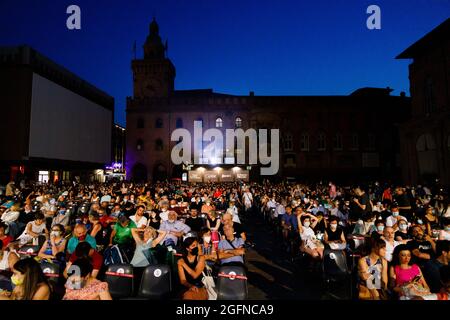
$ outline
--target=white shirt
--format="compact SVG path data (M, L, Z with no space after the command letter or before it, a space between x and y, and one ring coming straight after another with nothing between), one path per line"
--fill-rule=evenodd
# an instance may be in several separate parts
M167 209L166 211L162 211L159 215L162 221L167 221L168 219L168 215L169 211Z
M387 227L391 227L395 225L400 218L401 219L407 221L407 219L403 216L399 216L399 219L396 218L398 217L395 217L392 215L387 218L386 219L386 225Z
M137 223L136 219L136 215L132 215L134 216L130 216L130 219L136 224L137 228L141 228L142 226L146 226L147 224L147 218L144 216L143 215Z
M394 240L394 244L392 245L389 241L385 240L386 244L386 250L385 259L389 262L391 262L393 257L393 253L396 246L397 246L402 243Z
M20 214L18 211L5 211L1 217L1 220L6 223L8 223L13 222L17 220Z
M316 239L315 233L311 227L308 227L302 226L302 231L304 231L300 234L302 242L303 241L305 241L305 244L308 245L312 242L311 241Z

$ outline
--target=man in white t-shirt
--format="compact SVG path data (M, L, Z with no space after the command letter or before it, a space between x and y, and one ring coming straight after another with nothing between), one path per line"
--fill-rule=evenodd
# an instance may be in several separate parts
M397 225L400 220L404 220L408 222L406 218L406 217L400 215L398 206L392 206L391 209L392 215L386 218L386 226L391 227L393 227L395 230L397 227Z
M248 188L247 188L245 193L243 195L243 200L245 208L246 211L250 210L252 206L253 202L253 198L252 194Z
M147 225L147 218L144 216L145 208L143 205L139 205L137 208L135 215L131 216L130 215L130 220L131 220L136 224L137 228L145 228Z

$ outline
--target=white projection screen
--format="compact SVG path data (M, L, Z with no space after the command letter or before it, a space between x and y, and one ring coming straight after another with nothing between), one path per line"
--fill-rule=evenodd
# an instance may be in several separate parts
M30 157L98 163L109 163L111 159L111 131L113 112L35 73L33 73L33 82L30 127L29 152Z

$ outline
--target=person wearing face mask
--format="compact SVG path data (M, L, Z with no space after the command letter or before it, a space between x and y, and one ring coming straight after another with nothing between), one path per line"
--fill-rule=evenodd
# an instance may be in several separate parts
M383 233L386 227L384 221L381 219L377 219L375 222L375 231L372 232L371 237L374 238L379 238L383 236Z
M161 221L166 221L168 220L169 206L168 202L165 201L161 203L160 209L161 207L161 211L159 215Z
M87 234L87 230L85 226L82 224L77 224L74 229L73 234L73 235L69 241L67 247L67 252L69 255L73 253L80 242L81 242L85 241L89 243L93 249L96 249L97 244L95 238Z
M183 245L184 251L183 258L178 260L178 274L181 285L187 288L182 293L182 300L208 300L208 293L202 282L203 272L205 269L205 257L201 255L199 257L199 248L197 238L191 237L184 240Z
M408 240L412 239L411 235L408 232L408 223L406 220L402 219L398 221L398 229L395 234L395 239L398 241L404 240Z
M204 227L200 230L199 234L200 238L200 253L198 254L205 256L206 263L210 266L212 267L217 259L217 251L216 251L214 246L212 243L212 239L211 230L206 227Z
M431 237L433 237L433 230L437 230L440 229L438 217L436 215L436 210L432 207L430 206L426 208L426 210L425 215L423 219L424 224L426 228L426 233Z
M45 218L43 214L39 212L35 214L35 220L27 224L27 225L24 231L18 238L20 241L20 245L24 245L31 242L35 245L38 245L41 241L42 238L45 242L45 238L49 234L45 224Z
M4 295L0 295L0 300L50 300L51 290L46 278L42 271L39 263L34 258L26 258L15 263L13 269L13 276L11 277L11 281L14 286L11 296Z
M211 204L211 200L210 199L206 199L205 203L201 208L201 213L207 214L211 211L214 210L214 206Z
M391 212L392 214L387 218L386 219L386 226L392 227L395 229L399 228L398 227L398 222L401 220L409 221L404 216L400 215L399 206L394 204L391 208Z
M320 242L316 237L313 229L318 224L318 219L314 215L306 213L302 213L297 216L298 222L298 226L300 237L302 241L300 248L301 252L305 252L314 258L321 260L323 257L323 247Z
M109 290L107 282L101 282L91 275L93 268L88 259L83 258L81 259L77 259L71 266L76 267L79 272L77 273L71 270L72 272L66 283L66 292L62 300L112 300Z
M177 220L177 215L175 211L169 211L168 216L168 220L161 223L159 231L166 231L167 233L163 241L165 246L168 247L170 246L173 247L177 246L178 240L180 238L184 235L191 231L190 227L181 221Z
M450 240L450 218L443 218L442 221L442 225L444 226L443 230L440 230L438 238L440 240Z
M47 240L41 248L37 256L43 259L50 259L52 260L57 259L57 255L64 252L66 245L66 240L64 237L64 226L60 225L61 224L57 224L52 227L50 234L50 239Z
M130 263L135 267L145 267L153 263L156 264L159 262L152 256L151 248L155 248L163 240L166 235L167 231L160 231L155 229L151 227L147 227L144 229L136 228L132 229L132 234L134 239L136 243L136 248L132 259Z
M2 283L1 281L7 279L2 279L2 278L7 276L8 278L10 277L10 273L13 268L14 264L19 260L19 256L14 252L10 250L6 247L0 239L0 283ZM0 290L5 289L0 286Z
M345 235L341 227L338 226L339 220L336 216L331 216L328 222L328 226L325 231L324 234L324 241L325 245L331 249L336 250L344 250L346 247L346 242Z
M64 226L65 228L69 223L70 215L69 215L65 204L61 204L52 221L52 227L55 225L59 224Z

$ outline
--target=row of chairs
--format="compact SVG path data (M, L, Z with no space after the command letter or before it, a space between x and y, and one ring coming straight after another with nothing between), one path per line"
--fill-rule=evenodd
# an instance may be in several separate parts
M108 283L110 292L114 299L165 299L171 297L174 290L171 266L162 264L148 266L142 271L130 264L115 264L107 267L104 280ZM245 300L248 296L248 289L245 269L238 266L223 266L219 268L216 287L218 295L218 299L225 300ZM45 261L41 261L41 268L48 279L53 285L58 295L63 294L64 279L60 265ZM39 246L26 245L19 249L18 252L22 258L33 257L37 256L39 250ZM136 280L142 272L142 276L136 293Z
M173 289L171 272L171 268L167 265L153 265L145 267L140 282L137 294L134 293L135 281L135 268L129 264L119 264L109 266L105 275L105 281L108 283L110 292L113 299L151 300L158 299L167 299L173 296ZM217 298L220 300L245 300L248 295L248 291L246 274L244 268L237 266L224 266L219 269L217 285Z
M357 281L357 263L356 265L357 258L361 256L361 250L364 249L364 239L349 239L349 250L339 250L325 249L320 267L321 276L324 290L328 295L341 300L345 296L349 296L353 298L355 294L355 284ZM283 239L280 219L274 215L274 209L268 210L261 210L263 220L274 232L275 236L280 239L289 250L291 256L292 262L296 262L305 266L310 258L306 253L300 252L299 248L301 240L295 237L291 237L287 240ZM342 291L340 290L348 287L348 294L342 294L334 295L332 291Z

